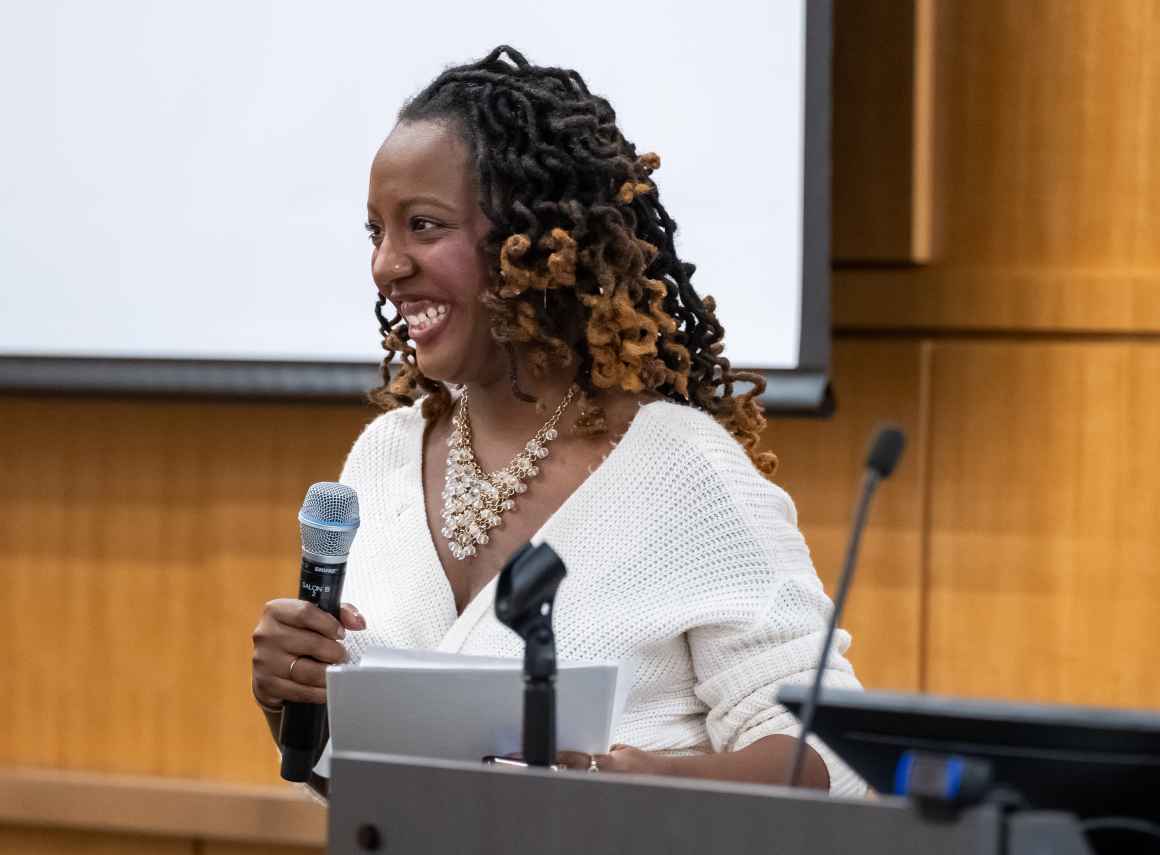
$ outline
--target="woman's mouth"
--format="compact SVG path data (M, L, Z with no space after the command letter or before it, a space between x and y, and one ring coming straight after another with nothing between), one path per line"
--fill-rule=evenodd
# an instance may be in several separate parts
M449 308L448 304L427 303L420 305L406 307L403 316L406 322L409 335L416 343L420 343L433 337L445 324L449 315Z

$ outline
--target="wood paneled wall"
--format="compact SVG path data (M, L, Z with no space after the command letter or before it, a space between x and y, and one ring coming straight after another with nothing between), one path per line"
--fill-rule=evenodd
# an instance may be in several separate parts
M781 479L794 496L820 572L831 585L840 561L866 436L880 418L899 421L911 436L905 463L880 492L846 623L856 636L852 656L866 686L971 695L1158 708L1160 683L1153 678L1152 649L1160 634L1160 260L1160 4L1133 0L934 0L931 213L939 228L938 251L925 266L842 267L834 285L836 416L829 420L774 420L765 442L782 457ZM7 559L0 636L6 664L0 703L0 763L256 783L275 782L274 755L248 692L248 636L264 599L293 591L296 558L294 510L307 483L333 477L348 446L372 413L359 405L9 398L0 400L0 453L9 506L0 518ZM853 180L876 163L854 147L836 153L856 166L836 172ZM872 63L875 44L851 40ZM113 839L91 843L92 852L121 845Z
M834 273L834 316L839 353L854 362L874 364L905 346L924 354L926 384L911 388L923 425L922 458L906 462L922 469L922 541L918 685L925 690L953 694L1160 708L1160 683L1153 678L1152 647L1160 638L1160 452L1160 387L1156 383L1160 320L1160 4L1120 0L1098 3L1052 0L939 0L934 13L935 218L940 228L939 253L926 267L845 268ZM844 380L840 355L836 381L843 422L875 397ZM867 556L861 584L894 572L899 564ZM883 622L910 635L910 622L879 613L877 631ZM867 676L878 677L880 651L868 650Z
M1160 629L1160 342L1116 341L977 341L940 342L933 350L931 413L930 564L926 684L930 691L1110 705L1160 708L1154 651Z
M937 170L932 181L941 252L932 265L915 270L845 269L836 274L833 318L838 329L936 331L1140 334L1160 330L1160 3L1122 0L1093 3L1082 0L943 0L937 3L934 82Z
M276 780L276 757L265 726L249 698L249 634L266 599L296 594L298 553L296 510L309 483L336 478L343 457L372 410L361 406L277 405L153 400L9 399L0 402L0 445L4 450L4 475L11 501L3 517L2 539L8 549L7 595L0 599L0 646L11 665L0 700L0 764L258 782Z

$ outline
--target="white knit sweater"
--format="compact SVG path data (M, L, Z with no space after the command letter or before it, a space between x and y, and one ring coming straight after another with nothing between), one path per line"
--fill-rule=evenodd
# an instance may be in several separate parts
M760 475L737 442L711 416L690 407L660 401L642 406L626 433L602 463L545 523L532 541L550 543L569 571L558 592L553 619L561 660L612 660L632 663L633 685L613 740L651 751L678 751L710 746L716 751L738 750L769 734L794 734L797 720L774 700L779 685L810 682L831 608L796 524L796 510L787 494ZM427 524L421 478L424 420L417 407L385 413L370 424L355 443L340 479L358 492L362 524L349 559L344 599L357 605L367 620L367 630L346 634L352 662L373 645L519 657L523 642L494 616L494 579L459 615ZM843 654L850 635L839 631L825 677L826 686L860 687ZM816 744L829 769L832 794L855 795L865 791L861 781L820 744Z

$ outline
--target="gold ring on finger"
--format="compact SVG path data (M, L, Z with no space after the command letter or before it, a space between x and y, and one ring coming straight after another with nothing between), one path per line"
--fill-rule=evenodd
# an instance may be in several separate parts
M293 670L295 666L301 657L295 656L291 661L289 666L288 673L288 679L293 680Z

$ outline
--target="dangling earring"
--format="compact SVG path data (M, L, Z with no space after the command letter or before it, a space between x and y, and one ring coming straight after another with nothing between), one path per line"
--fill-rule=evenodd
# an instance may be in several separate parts
M509 363L509 375L513 394L517 399L527 403L538 404L538 399L526 393L520 388L517 369L517 362L514 348L509 342L505 347Z

